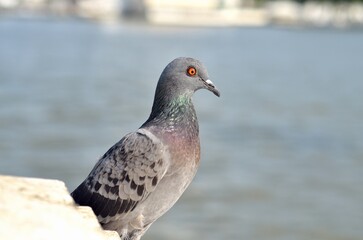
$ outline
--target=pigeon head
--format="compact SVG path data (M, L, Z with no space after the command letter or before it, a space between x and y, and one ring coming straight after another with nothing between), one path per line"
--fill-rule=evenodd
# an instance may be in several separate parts
M167 65L160 76L156 89L154 101L150 116L144 126L152 122L158 121L162 119L168 119L169 122L181 122L187 119L191 119L195 118L195 111L191 99L194 92L200 89L207 89L219 97L220 93L209 78L206 69L200 61L192 58L181 57L174 60Z
M209 78L208 74L206 69L201 62L197 60L192 58L181 57L176 59L169 63L163 71L160 77L156 91L156 94L161 93L165 95L165 93L173 97L177 97L182 95L191 96L196 91L200 89L206 89L210 91L219 97L220 93L212 82Z

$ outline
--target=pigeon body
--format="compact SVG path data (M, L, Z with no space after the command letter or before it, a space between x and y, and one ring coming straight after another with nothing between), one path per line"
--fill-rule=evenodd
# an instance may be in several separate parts
M192 101L192 95L196 90L204 88L219 96L219 92L209 79L206 69L199 61L192 58L177 58L167 65L161 75L156 89L154 101L151 113L147 121L135 132L128 134L106 152L100 159L86 179L71 194L77 204L91 207L104 229L113 230L118 232L122 240L139 240L152 223L170 209L179 198L193 179L199 166L200 154L199 129L197 117Z

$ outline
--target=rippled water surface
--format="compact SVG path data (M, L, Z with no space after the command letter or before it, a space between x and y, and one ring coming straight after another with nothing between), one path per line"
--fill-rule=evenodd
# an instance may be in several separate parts
M176 56L192 56L201 59L209 69L210 77L222 93L221 99L206 91L197 92L194 100L199 118L202 144L202 161L200 169L193 183L174 208L153 225L143 239L147 240L224 239L285 240L305 239L334 240L363 240L363 32L356 31L262 28L258 29L250 28L161 28L146 26L102 25L72 20L33 20L1 19L0 24L0 174L7 174L62 179L71 191L84 179L100 156L125 134L138 128L148 117L157 80L164 66Z

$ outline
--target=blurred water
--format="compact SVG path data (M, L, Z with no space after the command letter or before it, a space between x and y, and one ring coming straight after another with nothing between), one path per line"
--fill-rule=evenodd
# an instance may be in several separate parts
M125 134L136 129L148 117L157 80L164 66L176 56L193 56L203 61L208 68L211 78L222 92L220 100L207 91L199 91L194 98L201 128L202 164L196 178L189 189L172 210L154 224L143 239L203 239L320 239L363 239L363 103L362 99L363 85L363 32L335 30L300 30L271 28L161 28L146 26L106 26L73 20L52 20L46 21L1 19L0 29L0 174L7 174L62 179L72 191L88 174L98 157Z

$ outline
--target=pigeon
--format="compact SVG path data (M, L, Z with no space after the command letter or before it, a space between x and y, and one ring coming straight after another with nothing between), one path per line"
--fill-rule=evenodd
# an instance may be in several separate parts
M150 226L154 222L171 208L190 184L198 169L200 158L200 145L198 121L192 101L192 96L198 89L207 89L219 97L220 93L209 78L206 69L200 61L192 58L181 57L175 59L166 66L161 75L157 84L154 100L150 116L146 121L137 131L127 134L101 157L88 176L71 194L77 204L83 206L90 206L97 217L99 222L104 229L117 231L120 236L121 240L139 240L145 233Z

